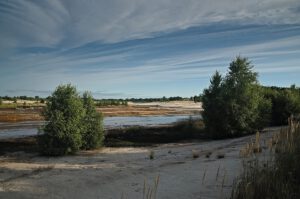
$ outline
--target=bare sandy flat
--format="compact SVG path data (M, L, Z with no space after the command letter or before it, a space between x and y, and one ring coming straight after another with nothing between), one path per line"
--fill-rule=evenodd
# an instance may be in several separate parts
M232 185L234 178L241 172L242 159L240 156L240 149L256 136L246 136L246 137L216 141L195 142L160 145L156 147L130 148L105 148L95 151L82 152L77 155L64 157L41 157L36 154L26 154L22 152L0 156L0 198L99 198L104 199L126 198L130 199L135 198L143 198L147 193L149 188L149 195L154 186L154 181L158 179L158 183L157 194L152 190L152 199L155 194L157 198L227 198L230 194ZM270 129L260 137L262 141L272 136L279 129ZM149 151L154 151L154 160L149 160ZM199 158L193 158L193 154L199 154ZM209 158L205 157L208 152L212 153ZM224 155L224 158L218 158L217 155Z
M202 106L200 102L195 103L192 101L173 101L169 102L162 102L140 103L135 103L129 102L127 106L106 106L97 108L97 111L102 112L105 117L120 116L146 116L169 115L199 115L202 110ZM12 108L0 108L0 122L9 122L32 121L40 121L44 120L44 119L41 113L43 107L27 108L23 108L21 105L18 109Z

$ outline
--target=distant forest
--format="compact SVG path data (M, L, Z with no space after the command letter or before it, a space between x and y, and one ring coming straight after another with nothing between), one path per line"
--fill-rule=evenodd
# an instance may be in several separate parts
M188 101L201 102L202 100L202 94L198 95L197 95L189 97L179 97L181 96L170 97L152 98L125 98L127 99L121 98L120 99L112 98L94 99L95 102L97 106L118 105L127 105L129 101L130 102L141 103L156 102L160 102L181 101ZM0 101L5 100L15 101L16 103L16 100L32 100L39 101L43 104L49 97L49 96L44 98L39 96L33 96L35 97L23 95L21 96L12 96L14 97L8 96L0 96ZM300 93L300 88L299 88L294 85L289 86L291 87L287 87L267 86L261 86L267 90L275 91L279 92L291 90L298 90Z

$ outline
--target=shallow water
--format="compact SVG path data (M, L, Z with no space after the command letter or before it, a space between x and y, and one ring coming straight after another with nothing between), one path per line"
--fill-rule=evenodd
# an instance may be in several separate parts
M193 116L185 115L177 115L175 116L147 116L125 117L108 117L104 118L104 128L106 129L121 128L133 126L158 126L171 124L178 121L185 120L189 119L190 117L195 118L200 118L200 115L191 115ZM36 135L38 131L38 128L46 122L40 121L30 121L28 122L20 122L10 123L12 122L4 123L0 123L0 139L23 137L29 136Z

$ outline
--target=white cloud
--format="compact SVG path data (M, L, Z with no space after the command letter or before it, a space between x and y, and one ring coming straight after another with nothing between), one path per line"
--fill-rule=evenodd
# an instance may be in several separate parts
M224 0L220 1L212 0L187 0L183 1L161 0L113 0L109 1L91 0L84 1L78 0L66 0L36 1L27 0L19 1L13 0L0 3L0 28L1 26L0 41L2 47L15 46L45 46L43 47L55 46L72 47L95 41L110 42L115 42L133 39L151 37L153 33L184 29L193 26L197 26L214 22L231 22L245 24L300 24L300 12L294 9L300 6L298 0L264 0L246 1Z

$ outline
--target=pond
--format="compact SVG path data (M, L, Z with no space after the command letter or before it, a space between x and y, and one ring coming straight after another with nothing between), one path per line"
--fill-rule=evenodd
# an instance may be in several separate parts
M104 117L104 129L124 128L132 126L143 126L147 127L154 126L158 126L171 124L176 122L189 119L191 116L194 120L202 117L199 115L175 115L171 116L142 116L120 117ZM0 139L13 138L29 136L36 135L38 131L38 127L42 126L46 122L40 121L28 121L30 122L0 123Z

